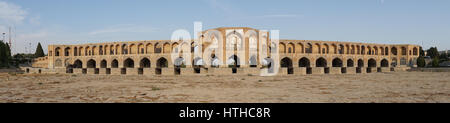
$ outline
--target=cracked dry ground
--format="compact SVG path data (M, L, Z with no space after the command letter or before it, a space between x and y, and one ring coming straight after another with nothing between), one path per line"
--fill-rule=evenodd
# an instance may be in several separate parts
M5 103L20 103L24 102L29 103L77 102L88 103L112 103L121 102L144 103L182 103L187 102L214 103L218 102L229 103L292 103L315 102L359 102L368 103L375 102L379 103L388 102L437 103L450 103L450 72L396 72L394 73L379 73L356 75L319 75L297 76L279 76L271 77L249 76L173 76L117 76L95 75L73 75L51 74L44 75L10 74L0 74L0 102Z

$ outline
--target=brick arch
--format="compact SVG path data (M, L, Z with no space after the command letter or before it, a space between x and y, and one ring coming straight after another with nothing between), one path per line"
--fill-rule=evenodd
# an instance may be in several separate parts
M163 53L171 53L172 50L171 47L170 43L167 42L163 44Z
M54 51L55 55L53 56L61 56L62 54L61 55L62 52L60 47L57 47L54 49L55 53Z
M316 59L316 67L327 67L327 60L325 58L321 57L320 57Z
M341 58L334 58L332 61L332 67L343 67L343 62Z
M155 53L155 49L153 48L155 48L152 43L147 43L146 46L146 53L149 54Z
M100 68L107 68L107 61L108 60L104 59L100 62Z
M286 53L286 45L282 42L280 42L279 45L279 53Z
M290 41L287 45L286 49L286 53L295 53L295 45L291 42Z
M145 54L146 50L145 51L145 47L143 43L139 43L137 47L137 54Z
M135 68L135 61L131 58L126 58L123 62L123 67L126 68Z
M83 64L82 60L78 59L76 60L75 60L73 64L73 68L83 68Z
M111 62L111 68L119 68L119 61L117 59L113 59Z
M91 59L87 61L87 68L96 68L96 61L93 59Z
M299 67L311 67L310 59L306 57L301 57L303 58L299 59L298 63L299 65Z
M347 67L354 67L355 66L355 62L352 58L348 58L350 59L347 59L346 63L347 61Z
M168 66L168 62L167 58L163 57L161 57L157 60L156 64L157 62L157 66L155 67L160 68L167 68Z
M146 58L142 58L139 63L140 66L138 67L143 68L151 68L151 63L150 59Z
M304 47L303 43L297 43L296 46L296 53L306 53L304 51Z
M329 49L330 49L328 44L326 43L324 43L322 49L321 53L322 52L324 54L329 54Z

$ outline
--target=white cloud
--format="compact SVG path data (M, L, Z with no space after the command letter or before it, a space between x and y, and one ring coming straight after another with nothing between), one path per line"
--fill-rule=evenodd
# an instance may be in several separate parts
M0 22L2 22L6 24L10 24L21 23L25 20L27 13L27 11L23 9L19 6L11 3L3 2L5 1L0 1Z

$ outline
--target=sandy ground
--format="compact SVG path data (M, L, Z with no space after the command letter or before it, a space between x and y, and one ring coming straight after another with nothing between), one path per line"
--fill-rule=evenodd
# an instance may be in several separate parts
M74 102L113 103L117 102L156 103L210 102L215 103L287 103L318 102L357 102L370 103L389 102L436 103L450 103L450 72L396 72L394 73L378 73L358 75L324 75L290 76L263 77L257 76L153 76L149 77L143 76L113 76L91 75L31 75L19 74L15 75L4 73L0 75L0 102L25 102L29 103L34 102L43 103L56 102Z

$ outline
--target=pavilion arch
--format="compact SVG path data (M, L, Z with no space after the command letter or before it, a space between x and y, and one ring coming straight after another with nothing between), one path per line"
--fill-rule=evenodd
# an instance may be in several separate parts
M288 43L286 47L286 52L289 53L295 53L295 45L292 43Z
M130 44L129 47L129 54L136 54L137 49L135 44Z
M92 59L90 59L87 63L87 68L96 68L96 61Z
M358 67L360 68L364 67L364 61L361 59L359 59L358 62Z
M167 68L168 66L168 62L166 58L162 57L158 59L157 62L157 68Z
M397 48L396 47L392 47L391 50L391 54L394 55L398 55Z
M387 59L383 59L381 62L381 67L389 67L389 63Z
M289 53L295 53L295 47L293 43L288 43L287 46L286 52Z
M355 51L355 45L351 45L351 54L356 54Z
M373 47L374 51L374 55L379 55L379 52L378 47L375 46Z
M313 53L313 47L311 43L307 43L305 49L305 53Z
M100 45L98 49L98 55L104 55L104 50L103 47L104 49L103 45Z
M103 54L101 55L107 55L111 52L108 52L110 49L108 44L104 45L104 46L102 50L103 50Z
M122 54L128 54L128 48L127 44L123 44L121 48L122 50Z
M345 54L345 46L342 44L339 45L339 51L338 49L339 53L340 54Z
M345 51L346 53L344 54L350 54L350 48L349 44L345 44Z
M73 56L78 56L78 48L76 47L74 47Z
M307 68L311 67L310 62L310 60L308 58L304 57L300 59L298 65L299 63L299 67L307 67Z
M163 53L171 53L171 46L167 41L163 46Z
M102 60L100 63L100 68L107 68L107 61L106 60Z
M335 44L331 44L331 46L329 52L330 50L330 54L337 54L337 45Z
M377 67L377 63L375 59L369 59L368 62L368 67L371 68Z
M316 67L327 67L327 63L326 59L325 59L321 57L317 59L316 62Z
M117 55L121 53L120 48L120 44L117 44L115 47L115 55Z
M84 56L90 56L91 53L89 45L88 47L87 45L84 49Z
M155 44L154 53L162 53L163 51L162 50L163 48L161 43L157 43Z
M352 59L348 59L347 62L347 67L354 67L354 60Z
M124 60L123 64L124 68L134 68L135 64L134 65L134 60L130 58L126 58L128 59Z
M385 49L383 47L379 47L380 51L380 54L378 55L385 55Z
M151 68L151 62L148 58L144 58L140 60L140 68Z
M80 60L76 60L73 65L73 68L83 68L83 62Z
M324 54L329 54L329 45L325 43L324 45L323 43L323 47L321 52Z
M358 45L356 45L356 54L361 54L361 47Z
M366 55L366 48L363 44L363 46L361 46L361 50L360 54L362 55Z
M146 46L146 52L147 54L151 54L155 52L155 50L152 44L153 43L148 43Z
M137 54L145 54L146 50L145 52L145 47L143 43L139 43L137 49Z
M321 47L319 43L317 43L313 45L313 53L320 54Z
M367 46L367 51L368 49L367 54L368 55L373 55L371 46Z
M413 49L413 55L417 56L418 54L418 49L419 48L415 47Z
M98 50L97 46L93 46L91 50L92 55L91 53L92 56L96 55L96 51L98 51L97 48Z
M343 63L341 59L340 58L337 58L333 59L332 63L332 67L343 67Z
M407 55L407 48L405 47L401 47L401 51L402 55Z
M114 59L111 63L111 68L119 68L119 64L117 59Z
M280 42L279 47L279 53L286 53L286 45L284 43Z
M71 48L70 47L66 47L64 51L64 56L70 56L71 50Z
M61 49L62 48L59 47L55 48L54 52L55 50L55 56L60 56L61 55L60 52L61 54Z
M180 45L176 42L172 44L171 49L175 51L172 52L177 52L182 48L178 48L178 45Z
M385 54L383 55L387 55L385 56L389 55L389 48L387 47L385 47Z
M296 49L296 53L304 53L304 45L301 43L297 43Z

